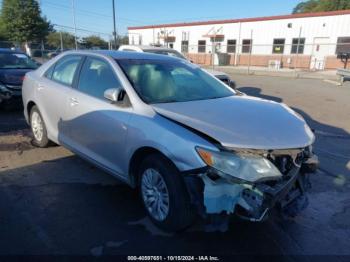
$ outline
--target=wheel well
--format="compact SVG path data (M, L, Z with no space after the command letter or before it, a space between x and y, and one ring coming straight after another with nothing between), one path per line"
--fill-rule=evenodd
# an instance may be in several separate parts
M159 154L166 158L167 159L173 164L171 160L161 152L158 150L154 148L150 147L142 147L135 151L130 161L129 166L129 174L131 182L131 183L135 188L137 185L138 168L140 167L141 163L145 157L151 154Z
M30 114L32 107L36 105L33 101L30 101L29 103L28 101L27 108L28 120L30 118Z

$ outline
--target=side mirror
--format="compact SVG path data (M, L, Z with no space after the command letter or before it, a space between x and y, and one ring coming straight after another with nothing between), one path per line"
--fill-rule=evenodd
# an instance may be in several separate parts
M123 99L123 89L119 87L117 88L112 88L105 90L104 95L105 98L113 103L124 100Z
M232 89L236 90L236 85L235 81L231 80L229 81L229 85Z

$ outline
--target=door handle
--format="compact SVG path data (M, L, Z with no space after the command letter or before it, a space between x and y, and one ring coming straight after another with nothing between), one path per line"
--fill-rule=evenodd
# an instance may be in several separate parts
M39 91L44 89L44 86L42 84L38 84L37 89Z
M78 100L75 98L70 98L70 104L71 106L75 106L79 104Z

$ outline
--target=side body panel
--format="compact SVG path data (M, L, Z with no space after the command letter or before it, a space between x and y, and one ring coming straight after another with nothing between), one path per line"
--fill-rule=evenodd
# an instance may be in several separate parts
M67 117L66 122L59 122L59 134L61 129L68 128L66 143L76 151L88 157L93 159L109 169L119 174L123 174L121 168L123 156L125 151L126 137L128 130L128 122L133 111L131 107L125 108L117 106L108 102L88 95L77 90L72 90L69 97L76 102L69 102L67 109ZM59 141L62 139L59 135Z

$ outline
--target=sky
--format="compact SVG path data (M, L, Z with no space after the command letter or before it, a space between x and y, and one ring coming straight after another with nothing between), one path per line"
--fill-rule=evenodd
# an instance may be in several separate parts
M123 35L127 34L127 27L131 26L181 22L197 21L221 19L229 19L289 14L292 12L293 7L297 5L302 0L199 0L115 0L116 8L116 16L117 30L118 34ZM73 31L72 1L74 1L75 6L76 28L100 33L101 37L108 39L112 33L113 29L112 10L112 0L39 0L43 14L53 23L61 26L55 26L56 30L63 29L66 31ZM78 35L83 36L94 33L78 30Z

